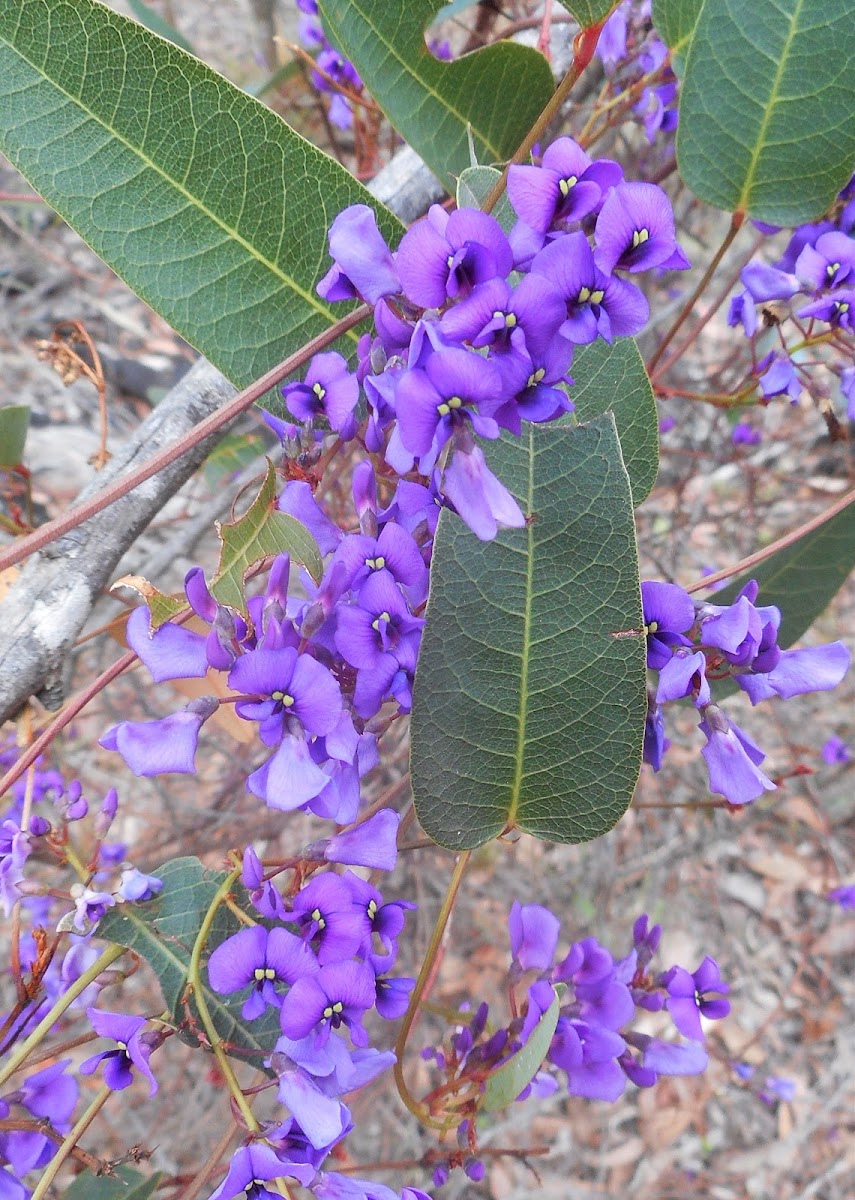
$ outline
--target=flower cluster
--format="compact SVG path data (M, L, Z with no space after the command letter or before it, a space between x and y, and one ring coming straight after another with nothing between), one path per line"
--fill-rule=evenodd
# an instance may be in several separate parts
M780 395L796 403L806 388L822 406L828 403L828 389L815 369L823 364L834 375L848 420L855 420L855 324L855 176L839 195L829 218L794 229L783 255L773 265L753 260L741 271L742 291L731 300L727 320L732 327L741 326L751 342L755 363L751 378L752 389L758 388L763 404ZM819 359L811 346L833 342L834 355ZM778 233L777 227L763 225L763 233ZM792 317L789 334L785 335L787 316Z
M210 988L223 995L247 992L241 1013L246 1021L256 1020L270 1007L278 1010L281 1034L270 1061L278 1079L278 1098L291 1115L271 1122L264 1130L265 1143L257 1142L236 1152L227 1176L211 1200L224 1200L244 1192L257 1197L268 1195L262 1184L279 1176L292 1176L322 1199L369 1195L377 1198L396 1195L375 1184L361 1184L363 1191L347 1191L354 1182L320 1169L327 1155L352 1129L351 1113L340 1097L364 1087L395 1062L394 1054L371 1047L363 1021L371 1009L389 1021L405 1012L414 979L392 976L407 910L416 907L408 901L385 902L381 892L352 872L315 874L286 899L263 876L260 864L251 848L244 855L243 879L261 915L275 924L249 926L218 945L207 962ZM394 847L397 816L383 814L389 829L374 827L339 836L335 857L363 865L377 857L371 843L381 840ZM309 849L308 856L328 855L333 840ZM424 1194L405 1188L403 1200L416 1200Z
M669 50L653 28L651 0L623 0L607 19L599 38L596 51L610 80L613 97L619 97L630 89L641 90L638 99L633 101L630 110L634 118L641 123L651 145L661 135L672 144L678 121L678 80L671 68Z
M347 93L361 93L363 84L354 66L333 47L325 35L319 16L316 0L297 0L297 6L301 14L298 25L299 39L315 54L316 68L311 74L311 82L318 92L329 95L328 117L331 124L342 130L349 130L353 123L352 101L348 98Z
M848 670L851 655L842 641L815 648L782 651L777 643L781 614L776 606L757 606L758 584L753 580L743 587L731 605L702 604L697 607L688 593L673 583L644 582L642 588L648 668L658 673L655 689L650 693L644 753L645 760L658 770L667 746L661 704L690 698L701 715L700 728L706 739L702 752L707 764L711 790L723 794L731 804L746 804L776 786L759 767L766 757L746 732L730 720L714 701L709 681L732 679L754 704L776 696L785 699L808 692L835 688Z
M206 636L169 622L152 631L148 611L138 608L128 621L127 640L158 681L224 672L239 718L257 723L259 738L273 753L248 779L248 789L274 809L302 808L345 825L357 817L360 779L377 761L375 732L410 707L432 544L440 507L453 507L481 539L495 537L499 525L522 526L526 520L516 501L489 469L476 437L496 439L502 430L519 435L522 420L551 421L573 408L565 389L574 346L638 332L648 317L644 294L627 277L651 267L682 268L688 264L676 242L670 201L654 184L625 183L617 163L592 160L568 137L547 149L541 165L512 167L507 187L520 220L508 236L490 215L468 208L449 213L436 206L405 235L395 255L388 249L368 206L351 206L336 218L328 235L334 264L317 288L331 302L359 297L374 305L375 333L361 338L356 372L334 350L314 356L304 378L282 388L287 411L303 428L269 415L267 421L287 443L329 429L384 459L383 475L400 477L388 505L379 504L375 469L368 460L356 465L352 491L359 531L344 533L322 512L308 483L292 479L281 494L280 507L305 523L328 562L319 586L304 577L305 599L289 595L289 558L275 561L263 596L247 600L247 620L216 601L198 568L184 582L189 605L211 630ZM139 775L193 771L200 729L220 703L205 697L157 723L121 722L101 739ZM363 395L367 419L355 416Z
M77 1103L79 1089L76 1081L67 1071L71 1060L63 1059L31 1074L18 1088L0 1097L0 1118L14 1127L16 1115L23 1117L21 1129L10 1128L0 1132L0 1162L8 1163L8 1172L0 1166L0 1194L6 1200L26 1200L31 1191L20 1181L29 1172L45 1167L54 1156L58 1148L56 1142L38 1129L39 1123L46 1122L59 1133L65 1134L71 1129L71 1118ZM32 1127L25 1127L28 1119Z
M559 1004L557 1023L543 1061L516 1099L549 1095L563 1085L569 1094L605 1101L617 1101L629 1080L641 1087L652 1087L660 1076L700 1074L707 1064L702 1021L720 1019L729 1013L728 985L722 981L715 961L707 956L693 973L678 965L657 974L649 968L661 940L661 928L642 916L634 924L631 951L618 959L593 936L574 943L563 957L556 959L560 930L559 918L546 907L514 903L508 916L512 961L507 979L511 1022L497 1024L485 1002L466 1015L446 1048L427 1048L422 1056L433 1064L445 1081L430 1093L436 1112L441 1112L444 1098L453 1096L455 1112L468 1114L459 1131L470 1157L451 1157L449 1166L462 1165L473 1179L477 1155L475 1123L487 1078L524 1048L553 1004ZM680 1040L655 1037L632 1029L633 1020L641 1014L666 1013ZM448 1178L448 1167L440 1165L434 1177L438 1186Z

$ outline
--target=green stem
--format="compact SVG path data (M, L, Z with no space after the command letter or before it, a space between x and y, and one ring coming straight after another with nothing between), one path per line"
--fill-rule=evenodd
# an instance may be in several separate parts
M98 978L100 974L125 953L125 946L111 945L103 952L92 966L79 977L55 1003L44 1018L28 1037L0 1072L0 1088L24 1062L35 1047L40 1043L56 1022L84 990Z
M449 887L432 933L428 949L406 1011L395 1047L396 1060L394 1074L399 1093L404 1104L425 1126L444 1131L453 1128L456 1123L450 1124L433 1118L422 1103L415 1098L409 1090L404 1075L403 1065L407 1042L418 1012L421 1000L427 985L472 852L467 850L457 859Z
M713 277L722 259L744 223L745 213L737 212L732 215L730 227L718 250L711 261L701 280L688 300L651 359L647 366L648 374L652 377L663 354L692 312L695 304Z
M574 86L590 62L597 44L604 22L580 30L574 41L574 55L571 67L507 165L482 206L484 212L490 213L501 197L506 187L509 166L524 162L531 150L559 111Z
M50 1162L32 1194L30 1200L43 1200L60 1169L75 1147L80 1137L92 1123L111 1094L112 1089L105 1085L84 1112L59 1147L55 1156Z
M191 955L188 971L188 986L193 992L197 1009L211 1047L230 1092L249 1130L256 1135L260 1133L260 1125L244 1095L211 1017L201 980L201 958L219 907L225 902L233 886L241 874L242 866L237 866L225 879L214 896L202 922ZM274 1181L279 1188L285 1200L291 1200L290 1193L283 1178Z

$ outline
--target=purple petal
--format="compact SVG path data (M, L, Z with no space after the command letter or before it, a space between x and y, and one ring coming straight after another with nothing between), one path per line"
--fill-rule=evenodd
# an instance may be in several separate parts
M509 914L509 927L512 955L524 970L533 969L544 970L552 966L560 929L560 920L548 909L539 905L522 905L515 900Z
M361 297L373 305L383 296L395 294L402 289L391 253L378 228L374 212L367 205L351 205L335 218L329 232L330 254Z
M280 1022L283 1033L293 1040L299 1040L307 1036L321 1019L328 1000L328 996L322 985L318 976L303 976L296 981L284 998L280 1012Z
M264 967L269 933L262 925L242 930L219 945L210 956L208 963L209 983L213 990L221 994L230 994L240 990L253 981L255 968Z
M106 733L99 743L106 748L118 750L131 770L140 777L169 773L195 773L195 760L199 731L206 716L188 709L155 722L124 722Z
M141 607L134 610L129 616L126 629L127 642L147 668L155 682L181 678L205 677L208 667L206 648L206 637L183 627L167 623L151 634L149 609Z
M321 1091L303 1071L285 1071L279 1078L278 1099L286 1105L314 1148L322 1150L332 1145L341 1135L347 1127L349 1115L347 1109L338 1100L329 1098ZM314 1175L314 1171L308 1167L309 1180L300 1180L306 1184Z
M318 735L330 734L335 728L341 716L342 704L340 688L330 671L308 654L301 654L298 658L289 687L294 699L293 711L308 732Z
M286 812L300 807L319 794L329 782L328 778L312 759L304 739L287 736L272 757L247 778L247 789L263 800L269 806Z
M397 833L401 815L389 809L382 809L356 828L335 835L331 838L324 852L324 858L328 861L390 871L394 869L397 861Z
M292 647L280 650L255 650L243 655L237 659L228 677L229 688L247 695L258 695L269 699L275 692L288 692L299 654Z
M319 969L317 959L305 942L295 935L284 929L277 927L270 931L267 942L266 953L266 963L276 971L277 979L292 984L302 976L316 974Z

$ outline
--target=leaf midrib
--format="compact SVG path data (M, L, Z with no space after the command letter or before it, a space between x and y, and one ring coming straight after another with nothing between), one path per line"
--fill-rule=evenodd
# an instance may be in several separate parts
M508 825L515 825L519 810L524 770L524 757L526 741L532 617L534 542L535 522L526 524L527 543L525 604L523 618L523 636L520 660L520 694L514 776L508 813ZM534 450L532 433L530 428L527 435L528 449L528 482L525 514L527 518L532 514L534 501Z
M276 263L264 256L241 234L231 227L146 154L115 129L111 124L92 111L82 100L71 93L34 62L15 45L3 37L2 43L25 64L44 82L62 96L90 120L113 138L168 184L194 208L246 250L248 254L298 296L329 324L333 324L333 317L311 292L306 291ZM356 341L356 334L351 330L346 336ZM188 80L188 85L192 88L192 82Z

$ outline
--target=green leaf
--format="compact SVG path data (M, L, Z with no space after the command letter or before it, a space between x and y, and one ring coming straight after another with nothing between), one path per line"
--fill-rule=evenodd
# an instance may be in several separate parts
M137 592L150 611L150 625L152 634L163 625L188 609L188 602L183 594L179 597L162 593L148 580L142 576L123 576L111 585L111 592L120 587L125 587Z
M765 560L752 570L710 597L711 604L730 604L739 590L752 578L761 584L757 604L778 606L783 614L777 643L786 649L799 639L821 614L848 578L855 566L855 505L850 505L828 521Z
M468 207L481 208L484 202L501 176L501 172L495 168L483 166L468 167L459 178L456 191L457 207ZM518 219L505 191L491 212L507 234Z
M126 947L144 958L157 976L164 998L183 1040L195 1045L206 1038L194 1001L183 1002L192 950L203 921L218 889L226 877L226 873L206 870L196 857L172 859L153 873L163 881L163 890L152 900L139 904L123 904L109 911L98 924L97 936ZM202 967L202 986L213 1023L225 1043L224 1049L234 1057L251 1061L260 1068L264 1057L270 1053L280 1034L278 1012L272 1008L255 1021L245 1021L240 1014L245 995L240 992L226 998L211 990ZM228 907L220 906L206 945L209 954L223 941L242 927ZM240 903L242 889L236 885L235 893Z
M492 542L482 543L451 513L441 515L433 558L427 620L415 684L411 764L417 812L424 830L440 844L457 849L478 846L511 826L554 841L580 842L602 835L615 824L629 804L638 777L646 709L645 654L631 492L611 413L574 428L528 425L520 439L507 437L488 447L490 466L517 498L530 520L525 529L504 531Z
M558 1022L560 1003L559 996L555 995L548 1009L543 1014L523 1047L487 1078L481 1109L488 1112L502 1110L512 1103L520 1093L534 1077L544 1061Z
M222 543L218 570L209 590L217 600L247 615L244 582L250 568L268 556L289 552L293 560L305 566L314 580L319 581L323 572L321 556L313 537L301 522L276 508L276 472L269 459L266 478L257 496L243 517L229 524L215 523Z
M162 1176L161 1172L147 1177L131 1166L123 1165L116 1168L116 1176L94 1176L86 1171L78 1176L63 1193L63 1200L148 1200L156 1192Z
M603 22L617 6L620 0L560 0L561 4L574 16L579 23L580 27L584 29Z
M653 0L652 16L655 27L672 54L672 63L677 74L682 76L685 64L685 60L701 8L704 0Z
M387 0L319 0L319 6L332 38L355 67L391 123L453 193L455 177L471 165L467 131L470 127L479 161L494 163L510 159L547 103L553 91L551 72L543 56L534 50L505 40L451 62L438 61L425 46L425 30L442 6L442 0L409 0L405 3L391 3Z
M677 161L683 181L702 199L723 209L746 212L752 217L789 227L820 216L851 176L855 162L855 122L851 119L855 97L855 0L813 4L805 0L704 0L686 59L677 136Z
M397 241L403 227L346 170L293 132L276 114L190 55L93 0L29 0L24 4L0 3L0 148L32 185L136 292L239 387L251 382L343 315L320 300L314 286L328 265L327 228L341 208L357 202L373 206L386 237Z
M133 14L147 29L191 54L195 54L193 47L183 35L153 8L141 0L128 0L128 4Z
M613 411L624 460L631 482L633 503L636 507L649 495L657 477L659 440L657 411L653 394L643 361L634 340L622 337L611 346L599 338L589 345L577 348L571 369L575 385L567 392L575 404L575 418L583 422L609 410Z
M0 467L14 467L22 462L29 422L30 408L25 405L11 405L0 408Z

